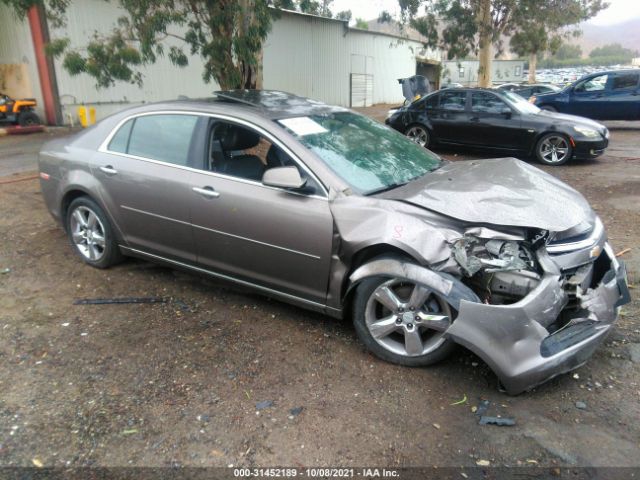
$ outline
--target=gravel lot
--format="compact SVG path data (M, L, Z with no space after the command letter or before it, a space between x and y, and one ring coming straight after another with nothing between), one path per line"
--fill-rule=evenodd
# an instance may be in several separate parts
M432 368L410 369L387 364L369 355L358 341L351 325L205 279L133 259L104 272L83 265L45 209L37 180L14 181L30 175L40 143L58 133L0 138L0 176L0 199L0 466L179 466L474 466L484 459L494 466L640 466L640 318L637 288L632 288L633 303L625 307L613 335L585 366L518 397L505 396L496 389L496 379L482 361L460 347L450 359ZM640 125L615 123L607 154L597 160L544 169L580 190L603 218L615 250L632 249L626 255L631 283L637 284L640 266ZM161 295L167 303L128 305L72 305L75 298ZM516 418L514 427L480 426L473 408L488 399L490 414ZM487 158L491 154L438 152L448 159ZM367 113L379 119L388 106L366 109Z

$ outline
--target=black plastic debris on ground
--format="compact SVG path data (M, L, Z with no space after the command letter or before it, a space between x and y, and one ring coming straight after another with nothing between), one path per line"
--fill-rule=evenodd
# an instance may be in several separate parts
M509 426L513 426L516 424L515 419L506 417L482 416L481 415L479 422L480 425L486 425Z
M301 407L296 407L289 410L290 415L295 416L299 415L304 409L304 407L300 406Z
M514 418L506 417L500 417L485 415L489 408L490 404L490 400L482 400L479 405L476 411L476 414L479 418L479 425L485 425L508 426L513 426L517 423Z
M74 305L93 305L116 304L143 304L162 303L166 303L167 299L163 297L119 297L115 298L98 298L78 299L73 302Z

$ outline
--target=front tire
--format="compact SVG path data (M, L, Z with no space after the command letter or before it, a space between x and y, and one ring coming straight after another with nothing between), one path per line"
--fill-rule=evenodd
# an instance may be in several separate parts
M456 345L444 335L453 320L454 311L444 299L428 287L404 279L380 277L373 277L362 281L357 287L353 307L353 319L356 332L359 338L372 353L383 360L400 365L415 367L426 366L440 361L450 354Z
M548 133L539 139L536 145L535 153L538 161L543 164L553 166L558 166L567 162L572 157L572 148L569 139L565 135L558 133Z
M19 125L25 127L38 125L41 123L39 117L35 112L31 111L22 111L18 116L18 121Z
M419 125L411 125L405 132L405 136L421 147L427 148L431 140L429 132L425 126Z
M106 215L100 206L89 197L83 196L72 201L67 210L66 223L67 231L70 241L76 252L85 263L97 268L107 268L121 261L122 257L111 225Z

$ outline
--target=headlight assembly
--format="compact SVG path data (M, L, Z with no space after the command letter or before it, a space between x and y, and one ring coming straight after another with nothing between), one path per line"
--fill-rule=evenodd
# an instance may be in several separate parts
M580 134L586 137L592 138L596 138L600 137L600 133L596 130L592 128L580 126L574 126L573 129Z

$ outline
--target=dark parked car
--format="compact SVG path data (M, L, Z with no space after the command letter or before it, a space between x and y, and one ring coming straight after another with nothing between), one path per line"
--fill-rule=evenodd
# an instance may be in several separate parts
M391 129L354 112L280 92L245 90L219 93L215 100L156 103L120 112L73 137L54 140L43 146L39 159L42 194L49 210L65 229L75 252L89 265L106 269L127 254L239 284L278 299L333 316L352 319L361 342L382 359L408 366L424 366L443 359L457 342L478 354L496 373L509 393L517 393L583 364L607 336L628 296L624 265L616 259L600 220L582 195L552 176L516 159L447 163Z
M554 93L558 92L562 90L561 88L554 85L548 84L532 84L524 86L510 90L528 100L530 97L548 93Z
M515 93L501 90L464 88L435 92L407 106L392 112L386 120L387 124L410 138L421 146L445 144L496 149L519 155L533 155L542 163L549 165L560 165L572 158L594 158L602 154L608 145L609 132L603 125L582 117L564 115L542 110Z
M640 68L631 70L620 70L596 73L585 76L557 93L543 94L537 96L534 104L545 110L577 115L600 120L640 120Z

